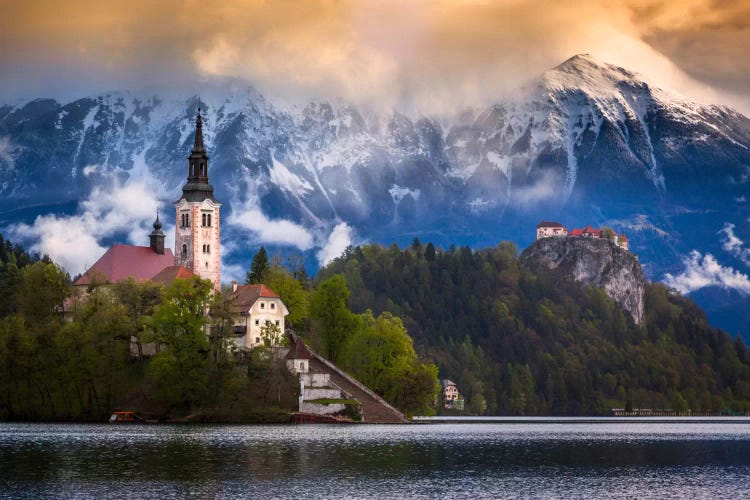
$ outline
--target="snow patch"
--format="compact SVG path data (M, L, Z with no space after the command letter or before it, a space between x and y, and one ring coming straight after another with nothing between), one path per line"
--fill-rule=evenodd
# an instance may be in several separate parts
M307 193L313 191L313 187L305 180L292 173L284 164L277 160L273 151L271 155L272 161L272 167L270 170L270 178L273 183L298 197L304 196Z
M415 201L419 199L420 194L420 190L415 188L415 189L404 187L394 184L389 190L389 194L390 194L395 204L397 205L407 196L411 196Z

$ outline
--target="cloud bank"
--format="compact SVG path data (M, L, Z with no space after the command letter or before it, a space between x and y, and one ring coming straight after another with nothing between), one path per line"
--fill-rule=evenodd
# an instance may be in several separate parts
M686 294L707 287L714 286L737 291L745 295L750 294L750 277L730 267L721 266L717 261L714 256L708 253L704 255L694 250L682 261L686 268L681 274L675 275L668 273L664 276L664 284Z
M750 62L745 50L750 43L750 3L742 0L687 0L675 3L664 0L581 0L574 3L531 0L413 0L406 4L392 0L313 0L299 1L229 0L209 4L195 0L103 2L38 0L33 2L12 2L4 6L4 18L14 20L1 30L0 87L7 95L56 93L80 94L108 90L113 87L185 83L194 87L203 76L242 77L257 85L265 93L303 101L312 96L337 97L434 113L444 106L456 107L494 100L574 54L583 52L648 75L654 82L703 101L724 102L749 110Z

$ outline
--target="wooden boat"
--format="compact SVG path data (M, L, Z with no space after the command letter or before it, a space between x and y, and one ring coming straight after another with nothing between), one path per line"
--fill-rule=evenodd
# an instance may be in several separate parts
M132 411L114 411L109 419L109 423L138 423L143 422L143 419L139 417Z

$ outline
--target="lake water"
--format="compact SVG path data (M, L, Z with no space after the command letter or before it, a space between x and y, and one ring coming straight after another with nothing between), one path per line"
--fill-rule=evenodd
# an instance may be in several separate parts
M232 426L21 424L0 424L0 497L30 498L262 498L475 498L748 498L750 494L750 424L746 421L727 423L592 423L586 422L482 423L379 426Z

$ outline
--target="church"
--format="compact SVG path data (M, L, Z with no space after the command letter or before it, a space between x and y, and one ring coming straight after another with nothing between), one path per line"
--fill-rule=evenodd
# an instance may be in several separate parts
M149 246L116 244L111 247L79 278L75 281L74 286L87 286L94 282L113 283L132 278L138 281L149 280L167 285L177 278L184 278L195 275L212 282L216 291L220 291L221 279L220 211L221 205L216 199L208 175L209 158L204 145L203 134L203 122L199 107L195 123L195 135L193 147L188 158L188 176L180 198L175 204L176 217L175 232L175 252L165 247L165 236L158 215L153 225L153 230L149 236Z

